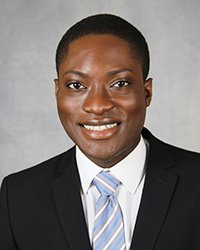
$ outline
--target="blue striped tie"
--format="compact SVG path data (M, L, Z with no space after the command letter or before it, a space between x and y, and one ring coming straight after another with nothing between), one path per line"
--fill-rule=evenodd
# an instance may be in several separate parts
M98 200L96 205L95 222L93 234L93 250L124 250L126 249L122 214L120 207L114 195L117 188L120 183L120 181L114 177L108 172L101 171L98 175L94 178L93 183L101 194L100 198Z

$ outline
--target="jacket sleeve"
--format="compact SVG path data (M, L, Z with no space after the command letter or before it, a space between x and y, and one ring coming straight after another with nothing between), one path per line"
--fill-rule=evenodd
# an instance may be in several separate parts
M7 178L5 178L2 183L1 189L0 192L0 249L3 250L18 250L18 248L16 246L12 232L12 229L9 215L8 192Z

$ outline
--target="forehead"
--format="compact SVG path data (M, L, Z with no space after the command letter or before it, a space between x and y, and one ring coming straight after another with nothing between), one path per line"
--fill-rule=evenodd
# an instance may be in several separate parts
M106 50L104 51L110 50L114 50L118 49L119 51L123 50L130 52L130 47L128 42L118 37L114 36L110 34L90 34L81 37L75 40L70 43L68 48L68 52L73 52L83 50L99 51Z
M87 35L79 36L81 37L74 39L76 40L72 40L69 44L70 45L74 44L81 43L84 41L85 43L88 42L94 42L95 40L95 44L98 40L103 41L107 41L107 44L114 43L118 43L120 42L126 44L128 47L129 45L129 44L127 40L123 39L116 35L110 34L85 34Z
M138 61L138 58L134 52L134 48L130 48L130 46L128 42L120 38L110 34L89 34L91 35L86 35L79 38L75 40L70 43L67 51L63 61L65 65L71 66L76 65L83 63L87 63L90 59L96 63L101 62L107 64L111 66L115 64L121 64L118 66L125 66L133 61Z

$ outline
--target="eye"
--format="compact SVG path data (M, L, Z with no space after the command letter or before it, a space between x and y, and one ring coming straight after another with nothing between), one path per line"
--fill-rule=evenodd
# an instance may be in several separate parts
M121 88L125 87L129 85L129 82L128 82L124 80L121 80L116 82L110 87Z
M80 83L78 82L73 82L66 85L71 89L79 90L80 89L85 89L86 87Z

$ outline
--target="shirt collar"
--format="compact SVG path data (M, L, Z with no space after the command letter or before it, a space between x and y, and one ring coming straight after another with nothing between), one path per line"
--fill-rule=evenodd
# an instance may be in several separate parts
M140 141L134 150L126 157L118 163L111 168L107 169L102 168L97 165L91 161L82 153L80 149L76 145L76 158L80 177L81 181L82 189L84 194L87 194L89 188L94 177L102 170L106 171L110 171L116 178L118 178L131 194L135 193L144 175L144 169L146 157L146 148L145 143L143 137L141 137Z

